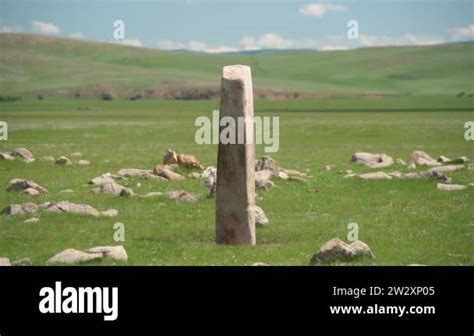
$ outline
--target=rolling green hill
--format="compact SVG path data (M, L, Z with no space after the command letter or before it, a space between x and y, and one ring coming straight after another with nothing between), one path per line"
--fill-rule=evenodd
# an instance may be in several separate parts
M217 91L222 66L237 63L247 64L252 67L255 89L288 92L349 95L368 94L455 95L460 92L474 93L474 43L463 43L432 46L368 48L346 51L284 51L251 55L245 54L214 55L185 52L160 51L152 49L129 47L121 45L33 35L5 33L0 35L0 91L2 95L68 95L95 96L107 90L119 97L132 94L159 95L170 88L207 88Z

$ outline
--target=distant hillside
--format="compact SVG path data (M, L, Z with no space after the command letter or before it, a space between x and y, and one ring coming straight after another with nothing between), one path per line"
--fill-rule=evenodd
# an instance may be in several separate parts
M196 53L163 51L151 49L130 47L114 44L32 35L5 33L0 35L0 95L63 95L96 96L108 91L116 96L144 95L186 99L190 97L209 98L218 93L221 69L224 65L240 63L252 66L256 94L280 96L291 95L295 97L308 96L375 94L454 95L460 92L472 93L474 73L474 43L463 43L432 46L368 48L346 51L288 51L284 52L214 55Z

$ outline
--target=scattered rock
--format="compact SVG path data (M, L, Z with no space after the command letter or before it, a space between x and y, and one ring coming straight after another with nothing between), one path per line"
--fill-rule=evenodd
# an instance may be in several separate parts
M108 209L108 210L100 212L100 215L103 217L116 217L118 214L118 210L114 209Z
M190 193L184 190L176 190L174 191L170 191L165 193L166 196L172 199L174 199L183 202L189 203L193 203L198 201L197 197Z
M88 215L97 217L101 215L99 211L91 206L86 204L79 204L73 203L66 201L60 201L62 202L54 203L48 202L48 204L44 207L44 211L55 213L70 213L82 215Z
M94 178L90 181L89 180L89 184L98 185L100 185L108 183L115 183L115 181L111 173L106 173L98 177Z
M33 155L28 149L24 148L17 148L10 152L9 154L14 157L19 157L26 161L30 162L34 161L34 157Z
M416 164L414 163L410 163L412 164L409 164L407 168L410 170L415 170L416 168Z
M47 193L48 191L47 189L32 181L28 180L15 178L10 181L7 187L7 191L11 192L14 191L23 191L29 189L33 189L37 191L40 193L42 192Z
M123 246L119 245L120 246L102 246L94 247L90 249L87 250L88 253L96 254L100 254L103 256L102 257L121 262L125 262L128 260L128 256Z
M26 257L13 262L12 265L13 266L28 266L32 265L32 262L30 258Z
M331 170L333 166L334 165L325 165L324 167L323 165L323 170L326 171L331 171Z
M448 181L449 179L446 175L440 172L434 171L429 171L425 172L415 172L402 174L400 177L402 179L433 179L443 181Z
M434 171L443 173L457 171L455 170L460 170L465 168L464 165L447 165L445 166L440 166L431 168L427 171Z
M56 158L55 164L60 165L72 165L72 163L70 159L64 156L62 156L57 159Z
M91 192L96 193L102 193L116 195L120 195L121 193L125 188L125 187L119 184L118 184L114 181L115 182L101 184L98 188L91 190Z
M134 196L134 193L132 189L128 188L123 188L120 193L120 196L123 197L129 198Z
M4 257L0 257L0 266L12 266L10 261L9 258Z
M130 168L126 168L118 171L117 174L118 176L130 178L139 178L148 179L161 180L165 180L165 178L153 174L151 170L140 169Z
M42 161L49 162L54 162L57 160L54 157L50 156L43 156L42 159Z
M82 166L89 165L90 165L90 161L86 160L79 160L77 164Z
M405 167L406 163L403 159L399 158L398 159L397 157L396 162L398 165L404 165Z
M461 164L465 163L469 161L467 157L466 156L463 156L459 157L455 159L451 160L445 163L450 164Z
M368 173L357 175L357 177L363 180L372 180L389 179L389 181L393 177L381 171L379 172Z
M66 189L59 192L61 194L73 193L75 192L71 189Z
M436 160L441 163L446 163L452 160L444 156L441 156Z
M269 266L268 264L261 262L256 262L251 265L252 266Z
M465 185L449 184L438 183L437 185L437 189L439 190L448 191L456 191L465 189L466 187Z
M32 224L40 222L40 219L36 217L35 217L28 219L23 222L26 224Z
M75 153L71 153L70 156L75 157L80 157L83 155L79 152L73 152Z
M177 173L165 168L161 167L162 168L155 167L154 173L159 176L168 180L175 181L183 180L186 178L185 177Z
M63 263L72 264L76 264L89 261L96 260L103 258L103 253L88 253L81 251L73 249L66 249L47 260L47 264Z
M255 172L255 184L256 188L260 189L267 190L274 186L274 184L271 180L273 176L273 172L270 170L261 170Z
M338 260L343 261L350 261L356 258L363 256L367 256L371 258L375 259L374 255L371 251L368 245L361 241L357 240L349 245L338 238L333 238L324 244L317 253L312 256L311 260L311 264L322 262L330 262Z
M189 177L196 179L200 179L202 176L202 174L195 172L193 172L189 174Z
M417 150L412 153L409 162L410 164L413 163L417 165L437 166L441 165L441 163L435 160L429 155L423 151Z
M8 153L0 153L0 160L14 160L14 157L12 156Z
M269 224L269 221L264 212L262 208L256 205L254 206L255 216L255 223L259 226L265 226Z
M31 214L37 212L39 209L38 205L34 203L25 203L21 204L12 204L6 207L2 210L1 214L6 215L20 215Z
M376 154L361 152L357 152L352 156L351 161L353 162L360 163L368 167L373 168L378 168L387 167L393 164L394 163L393 158L385 154Z
M472 163L468 165L468 170L473 171L474 171L474 163Z
M391 171L393 172L389 172L388 175L395 178L401 178L403 174L401 172L397 171Z
M40 194L41 193L37 190L32 188L28 188L26 189L21 193L31 196L36 196Z

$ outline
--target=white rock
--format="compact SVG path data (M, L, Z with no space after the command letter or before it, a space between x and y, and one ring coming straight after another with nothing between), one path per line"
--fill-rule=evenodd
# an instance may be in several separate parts
M269 224L269 221L264 212L262 208L256 205L254 206L255 216L255 223L260 226L265 226Z
M39 208L36 204L32 203L25 203L21 204L12 204L6 207L2 210L1 214L6 215L20 215L31 214L36 212L40 209Z
M36 217L35 217L28 219L23 222L26 224L31 224L40 222L40 219Z
M118 210L114 209L108 209L108 210L100 212L100 215L104 217L114 217L118 215Z
M73 249L67 249L63 251L48 259L47 263L51 264L58 263L65 263L72 264L85 262L99 259L103 258L103 253L88 253L81 251Z
M315 253L311 259L311 263L326 262L330 262L338 260L343 261L350 261L356 258L363 256L367 256L375 259L374 255L367 244L359 240L357 240L350 244L344 242L337 238L333 238L324 244L317 253Z
M11 266L11 262L10 262L9 258L4 257L0 257L0 266Z
M393 158L385 154L375 154L363 152L358 152L354 154L353 155L351 159L352 162L361 163L366 166L372 168L378 168L387 167L393 164L394 163Z
M414 163L417 165L437 166L441 165L441 163L435 160L429 155L423 151L417 150L412 153L410 158L409 163Z
M70 159L64 156L62 156L57 159L56 159L55 163L58 165L72 165L72 163Z
M465 168L464 165L448 165L444 166L440 166L431 168L427 171L434 171L443 173L448 172L452 172L458 170L464 169Z
M449 191L455 191L462 190L466 188L466 186L465 185L447 184L439 183L437 184L437 188L438 190Z
M79 160L77 164L82 166L89 165L90 165L90 161L86 160Z
M358 175L358 179L359 178L363 180L373 180L388 179L392 179L392 176L380 171L381 172L367 173Z
M103 255L103 257L116 261L124 262L128 260L128 256L123 246L119 245L117 246L102 246L94 247L90 249L87 250L88 253L99 253Z

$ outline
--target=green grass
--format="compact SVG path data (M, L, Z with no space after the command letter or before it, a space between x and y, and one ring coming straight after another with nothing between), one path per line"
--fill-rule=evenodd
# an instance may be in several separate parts
M288 92L299 92L339 94L370 93L424 95L455 95L461 92L473 93L474 43L449 44L436 46L425 46L366 48L356 50L323 52L311 51L286 51L252 55L239 54L213 55L184 52L172 52L110 44L41 36L2 33L0 37L1 60L0 67L0 92L4 94L34 96L38 92L49 95L72 95L76 92L82 92L87 96L96 96L107 89L119 96L125 96L161 86L193 86L218 87L221 69L224 65L240 63L250 65L252 69L255 88Z
M216 163L216 146L199 146L194 143L194 121L197 116L211 114L219 105L217 100L181 102L152 99L132 102L123 100L104 102L96 100L48 99L43 101L31 100L0 104L0 119L9 123L9 141L0 141L0 152L23 146L33 151L38 161L31 164L16 161L0 161L0 206L29 201L37 202L66 200L89 204L101 210L115 208L120 211L117 218L93 218L70 215L38 213L41 223L27 225L22 222L28 217L0 216L0 255L14 260L29 256L35 264L44 264L48 258L66 248L84 249L98 245L113 245L113 223L125 223L126 235L124 245L129 255L128 265L248 265L258 261L276 265L307 265L311 256L326 241L334 237L346 239L348 222L356 222L360 225L359 238L369 244L377 257L375 261L364 259L349 264L405 265L412 263L435 265L474 265L474 187L458 192L438 192L435 181L362 181L343 178L338 172L348 169L361 172L370 170L350 163L350 156L357 151L381 152L407 160L413 150L422 149L435 157L442 155L453 157L464 155L474 159L473 142L464 141L464 122L474 119L472 100L435 96L416 96L372 100L354 99L267 101L256 100L255 115L280 115L280 151L273 156L284 167L306 172L311 178L308 184L276 180L276 187L266 192L258 192L257 202L265 211L271 223L269 227L257 229L257 247L218 246L214 244L214 200L208 199L198 180L189 179L177 182L160 182L134 179L124 183L138 193L184 189L201 196L197 204L182 204L164 198L144 199L138 197L130 199L91 193L87 182L95 176L127 167L150 168L160 162L165 149L172 148L180 152L193 153L207 166ZM15 177L31 179L48 188L51 193L34 198L17 193L4 192L8 181ZM91 166L59 167L39 160L43 155L67 155L79 150ZM465 170L450 174L454 183L466 184L474 181L474 172ZM79 111L79 105L99 107L97 111ZM335 164L334 170L327 172L320 168L326 164ZM75 194L58 194L62 189L74 189ZM258 157L263 155L263 146L257 146ZM388 168L406 171L403 166Z

